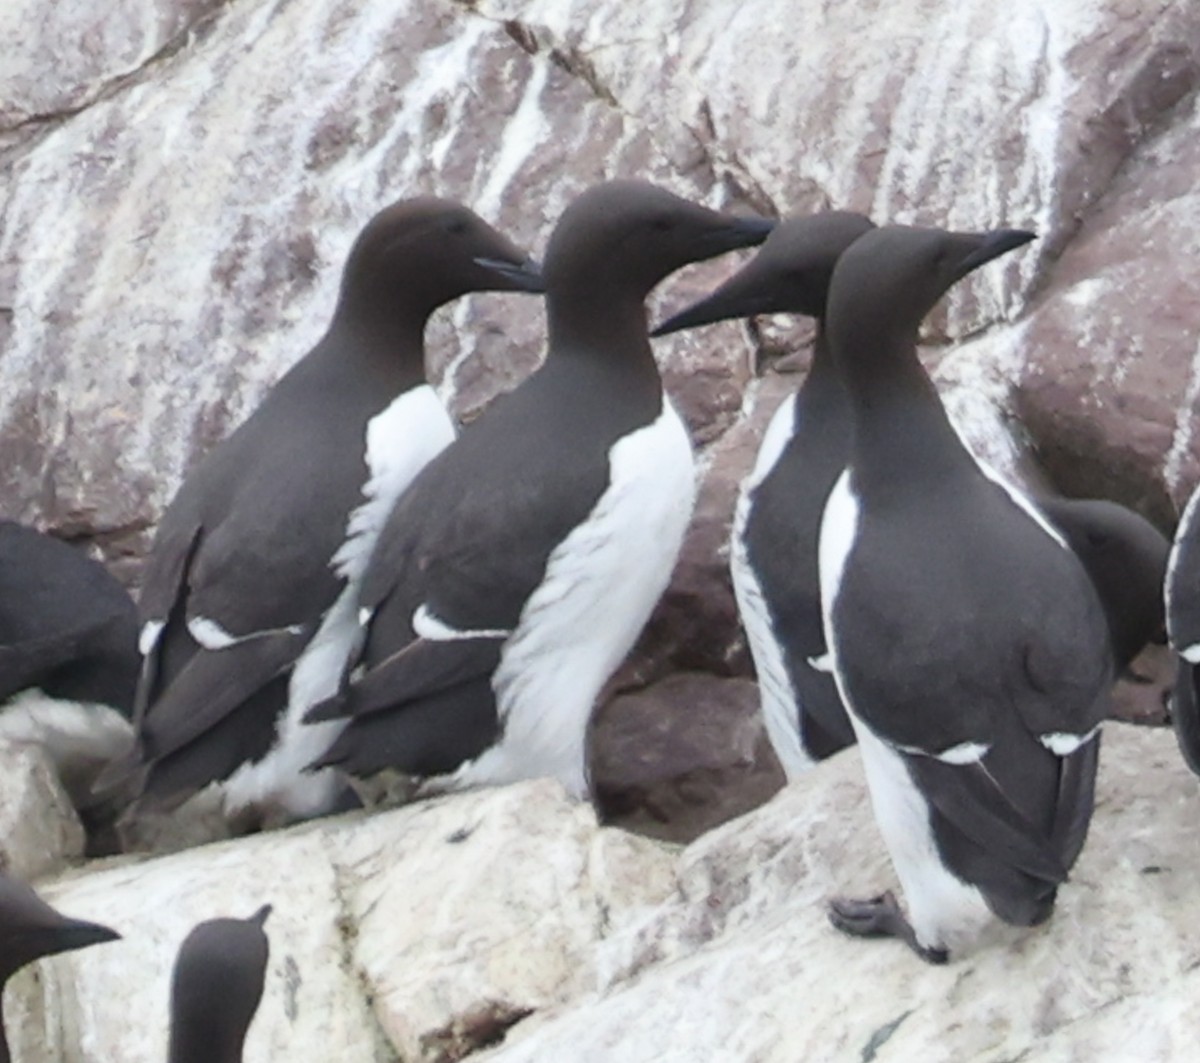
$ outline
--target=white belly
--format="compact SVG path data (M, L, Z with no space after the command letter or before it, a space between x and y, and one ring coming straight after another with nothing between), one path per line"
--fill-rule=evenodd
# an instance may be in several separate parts
M980 891L952 874L941 862L931 828L929 804L914 783L899 755L859 720L847 702L861 754L876 819L907 902L909 920L922 947L945 949L957 954L975 942L993 919Z
M670 579L696 499L694 465L688 432L665 396L663 412L654 423L619 440L610 450L610 484L586 519L550 554L544 579L526 604L516 629L506 644L492 682L503 727L502 740L443 782L450 788L503 783L531 777L554 776L579 798L587 794L585 743L588 720L601 687L629 651Z
M773 470L793 432L795 399L793 394L781 404L771 419L753 469L742 485L735 511L730 544L730 565L733 587L741 621L755 665L764 723L771 744L789 781L794 781L815 763L802 746L799 725L798 700L786 667L783 649L774 630L769 610L756 575L749 562L744 536L751 509L752 493Z
M336 798L340 782L334 769L305 774L303 769L325 752L346 726L344 720L305 725L301 720L309 708L336 693L345 660L359 629L356 615L357 591L371 553L393 507L418 473L454 439L454 425L431 387L423 385L405 392L368 423L366 453L369 477L363 489L364 501L349 515L346 539L330 563L347 582L292 671L287 712L279 725L277 743L262 761L242 766L224 785L225 808L229 814L246 807L278 806L291 816L305 818L324 813Z

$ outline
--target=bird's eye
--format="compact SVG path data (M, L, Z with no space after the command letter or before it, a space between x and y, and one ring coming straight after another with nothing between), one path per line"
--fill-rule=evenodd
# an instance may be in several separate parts
M670 218L664 217L657 217L651 223L651 227L658 232L665 232L669 231L674 227L674 223Z
M468 227L466 221L462 219L456 219L448 222L445 227L446 231L450 234L456 236L460 236L466 233Z

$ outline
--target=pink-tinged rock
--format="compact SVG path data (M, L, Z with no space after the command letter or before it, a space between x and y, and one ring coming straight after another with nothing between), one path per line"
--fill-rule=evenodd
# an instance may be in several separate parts
M1194 102L1177 122L1131 161L1055 267L1023 330L1024 368L1016 392L1016 409L1056 482L1071 495L1105 495L1134 507L1168 531L1200 476L1200 278L1200 192L1194 179L1200 164L1200 110Z
M202 33L212 12L221 6L221 0L119 0L101 5L44 3L39 0L9 0L0 27L0 52L5 58L0 70L0 136L22 125L62 119L139 75L153 76L147 65L187 45L195 34Z
M519 19L546 46L586 60L593 79L626 111L656 124L666 144L686 133L710 156L721 178L784 213L825 204L868 212L876 219L974 229L1004 225L1036 228L1044 239L1024 258L979 274L960 286L948 303L949 333L961 336L1005 315L1022 302L1023 290L1049 267L1135 146L1197 85L1200 11L1190 0L1069 0L1051 5L1031 0L999 5L978 0L948 5L921 0L873 0L845 5L813 0L753 0L735 5L690 5L681 19L675 4L597 5L586 0L482 0L479 9L497 18Z
M1118 681L1113 690L1110 718L1141 725L1164 726L1170 723L1166 700L1174 686L1176 671L1176 657L1167 647L1153 644L1143 649L1130 665L1131 677Z
M229 4L182 48L31 143L12 152L0 212L0 488L6 514L97 541L108 560L136 558L186 470L251 411L266 390L318 337L332 307L343 257L354 235L376 209L399 196L432 193L461 198L539 255L553 221L575 193L608 175L641 175L717 205L741 203L737 191L720 186L703 157L659 148L655 128L611 105L565 57L541 49L517 31L458 7L376 1L357 4L304 1L274 9ZM454 411L468 417L528 374L545 351L541 302L532 298L485 296L439 312L430 330L430 368ZM700 438L712 438L736 417L745 353L701 358L690 340L664 344L663 363L682 384L683 413ZM703 285L719 281L736 263L713 263Z
M591 736L591 780L595 803L604 821L644 834L673 841L687 841L763 803L783 785L784 777L767 739L759 710L757 686L747 679L720 679L706 674L681 672L638 692L617 697L598 712Z

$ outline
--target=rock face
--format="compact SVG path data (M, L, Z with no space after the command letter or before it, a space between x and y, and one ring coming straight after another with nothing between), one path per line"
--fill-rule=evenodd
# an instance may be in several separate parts
M850 750L827 762L754 813L709 834L682 853L676 868L678 891L632 936L604 943L595 962L608 976L600 992L513 1030L504 1046L482 1057L497 1063L559 1059L679 1063L715 1058L787 1063L797 1060L1170 1060L1192 1052L1200 945L1185 931L1200 914L1192 884L1200 868L1194 833L1200 786L1180 761L1169 732L1112 724L1106 730L1096 813L1086 849L1048 925L1024 935L1006 932L965 960L939 968L924 965L900 943L851 940L829 926L823 906L834 894L870 895L896 886L866 801L857 754Z
M247 915L269 900L271 953L264 1000L247 1039L247 1063L285 1059L546 1061L845 1060L1182 1059L1192 1052L1200 946L1187 931L1200 917L1200 849L1194 843L1200 784L1180 761L1170 731L1111 724L1106 729L1096 812L1087 846L1049 924L1028 933L1000 930L973 954L942 969L925 965L900 943L851 940L829 926L824 907L831 895L876 892L896 885L870 814L857 751L846 750L744 817L711 831L684 851L596 824L593 815L549 781L456 796L371 817L360 814L142 862L127 861L41 884L45 898L64 911L109 923L125 935L123 942L45 961L12 983L6 1013L19 1063L162 1059L171 963L179 944L195 922L220 915Z
M0 741L0 831L0 871L25 880L45 875L80 857L84 848L84 831L48 757L37 746Z
M111 948L44 961L36 974L14 981L6 1012L15 1059L23 1063L56 1063L61 1060L150 1062L164 1058L171 968L179 945L196 922L225 915L248 916L265 902L274 906L268 925L271 953L264 998L247 1040L247 1061L319 1059L345 1061L456 1060L502 1038L506 1029L529 1014L590 991L599 983L591 962L597 943L641 918L672 889L672 855L652 842L610 829L598 829L591 811L566 797L556 783L542 782L448 799L369 818L361 814L143 862L126 862L38 887L43 897L64 911L106 920L125 937Z
M785 780L760 719L757 684L745 679L718 679L698 673L678 673L644 690L616 697L599 711L594 725L591 764L591 787L597 807L605 820L649 836L686 842L762 803L779 789Z
M1030 0L999 8L977 0L948 9L919 0L839 5L755 0L734 12L667 5L433 0L224 5L208 0L151 0L117 6L93 27L72 10L20 4L0 91L0 480L6 512L92 541L133 580L150 531L186 468L251 409L266 388L316 338L332 305L340 261L357 227L389 198L425 191L460 197L535 248L570 196L603 175L641 174L713 203L789 213L828 204L871 212L874 218L962 226L1026 223L1043 233L1037 250L973 278L953 296L935 337L996 333L975 351L969 388L991 371L1005 381L986 401L1010 411L1010 381L1033 436L1063 486L1130 499L1163 523L1195 473L1189 360L1194 356L1189 225L1200 12L1186 0L1077 0L1048 7ZM521 378L540 357L541 316L529 303L492 296L469 300L436 321L431 366L457 411L466 415ZM715 444L745 417L743 397L756 358L754 336L733 324L661 343L665 371L699 443ZM692 271L663 290L673 306L733 268L728 261ZM679 648L721 674L729 646ZM758 32L774 24L807 26L804 63L796 62L792 34ZM720 536L700 536L694 550L711 557Z

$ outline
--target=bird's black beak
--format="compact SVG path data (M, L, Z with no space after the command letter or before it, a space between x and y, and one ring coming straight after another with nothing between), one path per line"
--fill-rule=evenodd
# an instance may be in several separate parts
M495 274L505 282L497 286L499 290L511 290L541 293L546 290L539 263L532 259L517 262L485 257L477 257L474 261L478 265Z
M672 316L652 330L650 335L656 337L720 321L782 311L786 309L781 300L776 298L769 279L759 276L760 271L754 268L762 257L756 259L707 296Z
M67 952L121 939L121 935L110 928L102 925L79 920L68 920L53 930L54 953Z
M992 232L979 234L974 238L975 245L960 262L955 274L960 279L981 266L1008 252L1026 244L1036 239L1036 233L1022 230L997 230Z
M720 227L712 229L701 237L706 257L712 257L730 251L742 248L757 246L763 243L778 223L775 219L756 217L736 217Z

